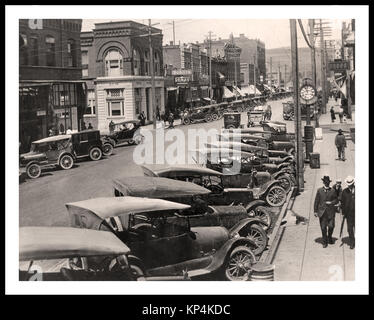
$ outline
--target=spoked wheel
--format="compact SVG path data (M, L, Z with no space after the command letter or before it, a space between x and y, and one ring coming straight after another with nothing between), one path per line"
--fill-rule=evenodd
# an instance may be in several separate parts
M110 143L105 143L103 146L103 154L106 156L110 156L112 153L114 148L113 147Z
M257 206L259 207L252 208L246 211L248 212L249 217L254 218L258 218L262 220L266 225L262 226L262 229L266 231L271 226L272 220L271 216L269 212L266 208L262 206Z
M74 161L71 155L66 154L62 156L59 162L60 167L65 170L71 169L73 166L74 165Z
M100 148L96 147L95 147L90 150L89 155L90 159L94 161L100 160L102 156L102 152Z
M206 114L205 121L207 122L211 122L212 121L212 117L209 113L207 116Z
M273 186L268 191L266 195L266 200L269 205L275 207L281 206L285 203L286 199L286 192L282 187L278 186Z
M276 179L280 181L280 185L285 191L287 194L290 191L293 185L293 184L291 180L288 175L284 174L283 174L276 178Z
M191 122L189 118L184 118L183 121L184 126L185 125L189 125Z
M256 256L260 254L264 251L266 247L268 242L268 238L266 233L264 229L259 225L255 224L253 224L246 229L245 234L243 232L243 236L251 240L257 245L253 248L251 248L253 252Z
M212 116L212 121L215 121L219 119L219 118L218 114L214 113Z
M41 167L37 164L35 163L28 166L26 171L29 178L34 179L39 177L41 173Z
M225 278L230 281L245 281L248 279L248 275L251 270L252 265L256 262L256 258L254 254L248 247L243 246L239 246L233 250L230 255L225 266Z

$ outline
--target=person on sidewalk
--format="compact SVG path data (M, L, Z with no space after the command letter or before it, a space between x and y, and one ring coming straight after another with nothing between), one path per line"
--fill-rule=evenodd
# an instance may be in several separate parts
M171 111L169 114L169 120L168 118L169 124L169 128L171 128L169 129L174 128L174 115Z
M339 128L338 133L335 138L335 143L338 153L338 158L335 160L340 160L345 161L345 149L347 146L346 139L341 128L340 130Z
M353 176L349 176L344 180L348 187L342 191L341 199L342 215L346 218L347 222L347 230L349 235L350 245L350 249L354 249L355 245L355 181Z
M340 123L343 123L343 118L344 110L342 106L340 106L339 111L339 115L338 113L339 117Z
M338 198L334 189L330 187L331 180L329 176L325 175L322 179L324 185L320 188L317 191L314 203L314 213L315 217L319 217L320 225L322 233L322 243L324 249L330 244L334 244L332 237L335 225L335 214L336 210L335 206L338 202Z
M333 105L330 110L331 120L333 124L335 120L336 119L335 115L335 111Z
M341 179L337 179L335 184L334 184L332 188L333 188L336 193L339 203L335 205L336 209L336 212L340 213L341 205L340 201L341 203L342 188L342 183Z

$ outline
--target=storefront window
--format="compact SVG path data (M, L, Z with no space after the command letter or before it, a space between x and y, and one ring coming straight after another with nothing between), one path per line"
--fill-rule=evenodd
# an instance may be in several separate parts
M87 93L87 107L85 110L85 115L95 115L96 113L96 103L95 94L95 90L88 90Z
M68 39L67 47L68 65L68 67L76 67L76 51L75 44L74 40L70 39L69 41Z

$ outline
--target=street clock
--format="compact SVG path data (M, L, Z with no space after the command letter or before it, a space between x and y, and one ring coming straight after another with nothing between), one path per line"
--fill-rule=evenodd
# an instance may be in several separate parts
M300 92L300 98L302 104L309 105L314 104L317 100L317 94L316 89L312 83L311 82L309 78L304 79L304 80L299 92Z

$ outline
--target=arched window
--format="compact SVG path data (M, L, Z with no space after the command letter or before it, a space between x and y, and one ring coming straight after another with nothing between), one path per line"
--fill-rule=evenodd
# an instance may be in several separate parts
M109 51L108 51L105 57L105 66L106 76L119 76L123 74L123 63L122 56L118 50L114 49L113 49Z
M28 65L28 49L27 36L24 34L20 34L19 37L19 57L20 65Z
M141 74L140 65L141 67L141 58L138 50L134 49L133 52L133 59L134 75L136 75L137 76Z
M154 53L154 75L159 76L160 74L160 57L158 52L156 50Z
M144 75L148 76L149 74L150 76L150 57L149 52L147 49L144 53Z
M73 39L69 39L67 43L67 49L68 63L68 67L76 67L77 65L75 41Z
M55 56L55 38L52 36L46 36L45 42L46 50L46 65L49 66L54 66L56 65Z

